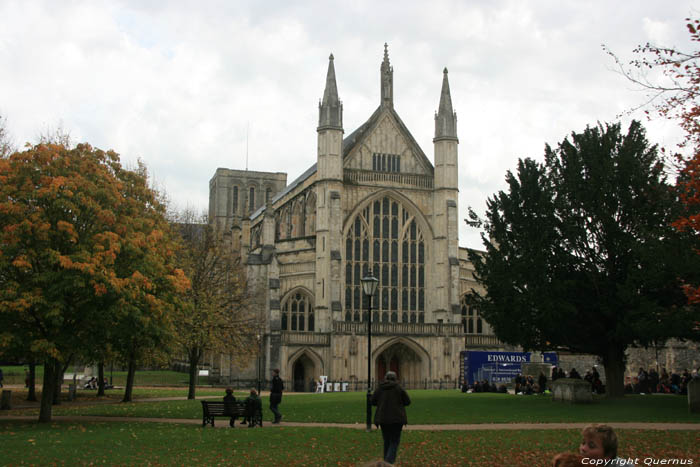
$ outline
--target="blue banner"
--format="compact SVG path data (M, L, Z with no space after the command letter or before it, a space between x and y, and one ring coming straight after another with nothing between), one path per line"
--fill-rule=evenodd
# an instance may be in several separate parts
M489 383L498 385L511 383L514 377L522 372L522 364L530 362L533 354L532 352L471 351L462 351L463 381L470 385L477 381L487 380ZM554 365L559 361L556 352L546 352L541 354L535 353L537 360Z

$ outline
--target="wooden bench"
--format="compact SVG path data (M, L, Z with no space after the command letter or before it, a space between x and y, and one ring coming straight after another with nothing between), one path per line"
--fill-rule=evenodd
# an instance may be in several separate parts
M222 401L210 401L202 400L203 418L203 427L210 423L213 428L215 417L239 418L248 418L248 426L251 427L258 425L262 427L262 405L259 398L255 407L250 407L247 401L243 400L230 403L226 403Z

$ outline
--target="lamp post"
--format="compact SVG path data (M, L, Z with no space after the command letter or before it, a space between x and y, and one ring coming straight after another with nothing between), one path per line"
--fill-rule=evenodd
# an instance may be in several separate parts
M261 332L256 335L258 345L257 354L257 386L258 394L262 393L261 392L262 378L262 336Z
M368 339L368 346L367 359L368 369L367 388L366 411L366 430L371 432L371 416L372 412L371 405L371 368L372 364L371 353L371 339L372 309L372 298L376 290L378 283L378 279L372 276L366 276L361 279L364 294L368 299L368 319L367 323Z

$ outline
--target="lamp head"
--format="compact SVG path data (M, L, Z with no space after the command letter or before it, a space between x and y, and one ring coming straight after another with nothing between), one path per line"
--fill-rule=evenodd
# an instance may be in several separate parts
M363 289L363 293L367 296L373 296L376 290L378 283L378 279L372 276L366 276L361 279Z

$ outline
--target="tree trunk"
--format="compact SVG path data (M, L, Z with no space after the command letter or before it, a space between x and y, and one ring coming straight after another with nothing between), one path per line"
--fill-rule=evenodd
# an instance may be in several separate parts
M60 405L60 398L64 375L63 368L59 360L54 360L54 379L55 381L53 389L53 397L52 401L53 405Z
M56 383L55 371L58 363L53 359L49 359L45 360L41 402L40 407L39 422L46 423L51 422L52 414L52 406L54 395L54 386Z
M189 386L187 399L195 399L195 385L197 376L197 372L200 353L198 349L191 349L189 353Z
M603 357L603 363L605 368L606 384L606 397L611 398L618 398L624 396L624 382L625 360L625 348L612 345L608 347L607 352Z
M134 381L135 373L136 360L135 356L132 352L129 356L127 376L124 397L122 402L131 402L132 400L133 385Z
M36 395L35 382L36 374L35 369L36 365L33 361L29 365L29 373L27 377L27 381L26 382L28 390L28 394L27 401L37 401Z
M98 389L97 396L103 396L105 395L104 372L104 361L100 361L98 364Z

